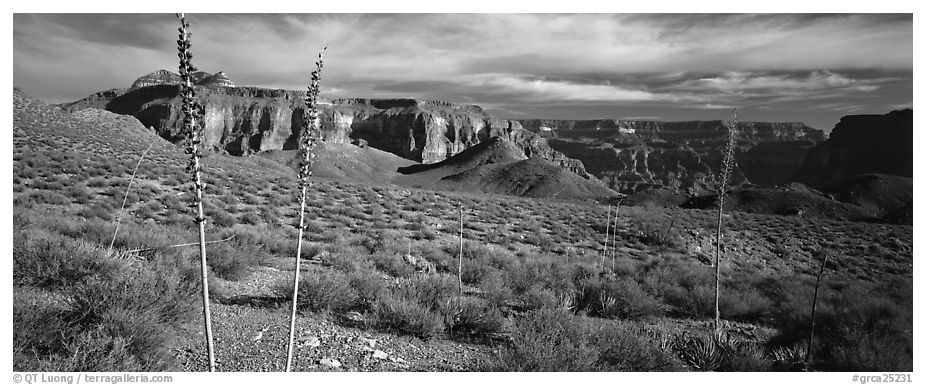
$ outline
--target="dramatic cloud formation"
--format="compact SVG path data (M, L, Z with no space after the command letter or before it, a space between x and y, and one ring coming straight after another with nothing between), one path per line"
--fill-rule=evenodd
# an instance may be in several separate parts
M501 117L588 118L658 117L669 120L726 118L734 104L748 120L803 121L827 131L845 113L882 113L912 103L912 15L871 14L861 15L689 15L667 14L626 15L576 14L337 14L291 15L209 14L187 16L192 20L194 62L206 72L225 71L237 84L302 90L316 53L323 43L328 44L323 92L324 97L410 97L479 104ZM128 86L135 78L161 68L174 70L175 20L172 15L15 14L14 19L14 82L28 93L51 102L73 101L98 90Z

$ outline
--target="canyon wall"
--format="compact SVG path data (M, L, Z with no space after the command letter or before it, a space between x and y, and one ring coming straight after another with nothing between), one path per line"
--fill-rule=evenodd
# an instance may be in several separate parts
M896 110L883 115L852 115L843 117L834 128L828 140L818 144L807 152L798 177L802 182L814 186L821 186L845 178L863 174L887 174L908 177L913 177L913 109Z
M713 189L720 166L727 133L727 121L685 121L679 122L612 120L519 120L523 127L548 139L551 147L569 157L582 161L588 172L603 180L616 190L630 192L656 187L697 194ZM770 186L791 182L800 168L806 151L825 138L824 133L800 123L738 122L739 131L735 156L737 163L732 175L734 185L747 182Z
M494 118L475 105L458 105L446 102L408 99L337 99L319 101L321 130L324 141L336 144L349 143L353 140L363 140L370 146L422 163L436 163L492 137L502 137L516 143L528 158L542 158L586 178L590 178L581 161L570 158L550 147L543 137L522 128L519 122ZM302 124L304 92L247 87L216 87L196 86L197 95L204 108L204 142L207 147L234 155L242 155L261 151L297 149ZM173 142L183 140L180 89L171 73L159 72L141 77L133 85L137 87L101 92L79 101L60 106L71 111L89 107L101 107L113 112L134 116L147 127L152 127L161 136Z

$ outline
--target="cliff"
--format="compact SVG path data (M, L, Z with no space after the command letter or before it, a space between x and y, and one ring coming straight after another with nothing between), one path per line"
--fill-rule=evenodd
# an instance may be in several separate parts
M338 99L320 101L320 115L323 141L334 144L345 144L357 139L366 141L368 145L418 162L436 163L492 137L500 137L514 142L528 158L541 158L586 178L590 178L582 163L551 148L544 138L525 129L516 121L496 119L474 105L458 105L445 102L408 99ZM196 86L196 92L205 109L205 145L219 151L240 155L263 151L296 149L302 121L304 92L253 87L214 87L214 76L203 79L207 86ZM109 111L134 116L147 127L153 127L159 135L173 142L182 140L181 100L178 95L179 86L170 82L172 76L149 76L137 84L153 83L162 79L164 83L104 94L100 93L76 102L60 106L70 112L90 104L102 105Z
M527 129L547 138L552 148L570 157L582 161L590 173L600 178L618 191L632 192L654 187L658 187L698 194L712 189L720 166L727 130L727 121L685 121L679 122L612 120L520 120L521 124ZM734 184L749 182L764 185L776 185L790 182L800 167L805 152L816 143L825 139L823 132L799 123L740 122L735 155L738 166L732 176Z
M799 174L800 180L812 186L821 186L845 178L863 174L886 174L907 177L913 177L913 109L895 110L885 115L852 115L841 118L827 140L808 150Z

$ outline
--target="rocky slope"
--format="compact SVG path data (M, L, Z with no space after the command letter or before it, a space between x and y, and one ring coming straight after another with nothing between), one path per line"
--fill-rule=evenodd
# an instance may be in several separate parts
M501 137L515 143L527 158L542 158L585 178L589 177L582 162L570 158L550 147L544 138L522 128L518 122L493 118L476 105L457 105L445 102L408 99L340 99L321 102L321 121L324 141L335 144L349 143L353 139L363 139L371 146L417 162L436 163L492 137ZM298 128L302 126L303 92L246 87L225 87L223 82L233 83L221 73L211 76L204 72L196 90L205 108L205 143L212 148L236 155L271 150L288 150L297 148ZM79 101L60 106L69 111L90 107L104 108L113 112L135 116L146 126L154 128L162 137L175 142L179 141L182 122L176 75L164 70L138 78L131 89L101 92Z
M817 145L808 151L799 174L800 180L812 186L820 186L832 183L841 179L858 175L874 173L896 175L906 177L913 177L913 111L909 109L893 111L884 115L853 115L843 117L833 130L829 139Z
M552 148L582 162L590 173L602 179L614 189L626 192L658 187L698 194L709 189L720 166L728 122L718 121L695 121L673 122L617 120L520 120L523 127L548 139ZM783 184L793 179L793 174L799 169L805 152L816 143L824 140L823 132L799 123L740 122L736 154L738 167L733 176L734 181L770 185Z
M608 199L618 194L609 189L601 182L592 176L587 179L554 164L543 158L527 158L515 142L499 137L493 137L438 163L414 165L397 169L402 174L394 179L392 183L414 187L445 190L489 193L540 198L552 198L570 200Z

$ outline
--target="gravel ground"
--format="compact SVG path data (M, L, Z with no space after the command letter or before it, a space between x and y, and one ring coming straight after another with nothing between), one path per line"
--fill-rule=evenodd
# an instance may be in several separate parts
M294 371L490 371L496 352L495 347L438 339L424 341L415 337L398 335L337 324L335 316L327 314L306 313L297 315L297 324ZM269 297L271 285L290 276L291 272L277 269L286 265L287 261L274 260L267 266L260 267L243 280L236 282L221 281L220 292L228 298L210 303L217 367L218 371L282 371L285 367L290 309L288 302L252 299ZM180 333L181 346L175 350L183 371L208 371L205 349L205 340L202 330L202 316L183 327ZM331 365L335 359L340 365Z

